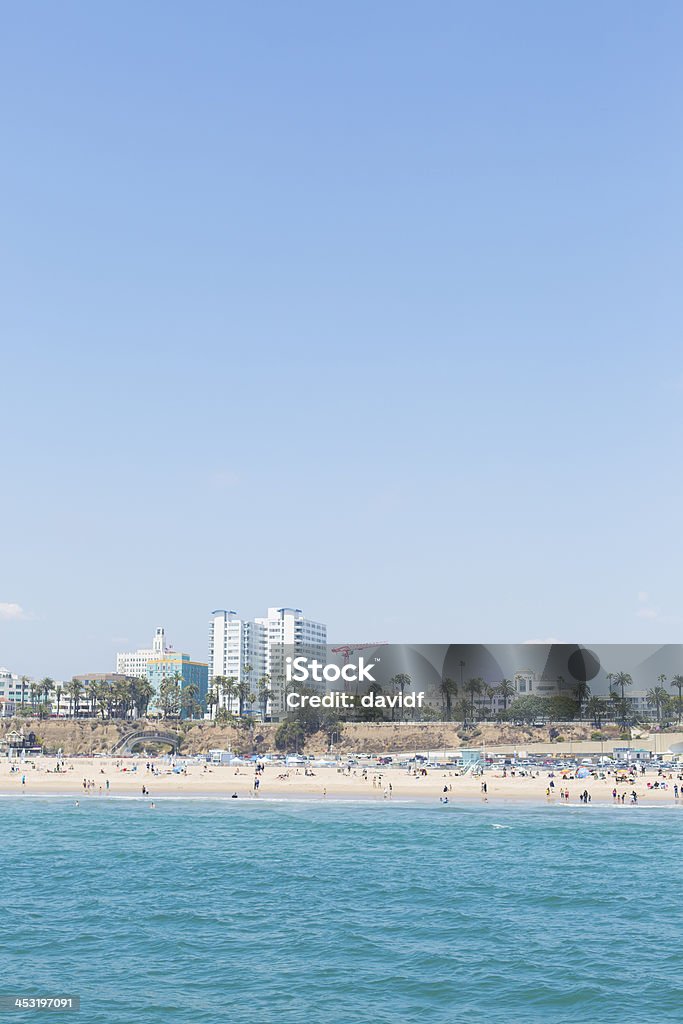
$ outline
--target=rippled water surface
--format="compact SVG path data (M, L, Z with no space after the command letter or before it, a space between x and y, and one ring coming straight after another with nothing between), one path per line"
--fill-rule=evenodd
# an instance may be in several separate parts
M3 923L0 935L0 993L76 994L81 996L80 1024L231 1022L235 1024L389 1024L470 1022L474 1024L679 1021L683 1020L681 842L683 815L674 809L457 806L162 800L151 810L147 802L93 797L76 808L71 800L16 798L1 800L0 895ZM7 1021L47 1019L45 1015L12 1013Z

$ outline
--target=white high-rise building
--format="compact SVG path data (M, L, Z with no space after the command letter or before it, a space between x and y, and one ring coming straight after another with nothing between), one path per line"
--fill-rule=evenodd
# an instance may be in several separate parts
M266 632L261 624L255 621L240 619L235 611L215 610L212 614L209 633L209 681L210 687L216 678L223 677L251 684L252 692L257 693L259 680L267 674ZM239 703L238 698L228 696L216 687L219 700L217 707L225 709L234 714L238 713Z
M327 629L324 624L305 618L301 609L283 607L285 608L269 608L267 617L255 620L266 629L267 657L267 671L270 678L272 697L270 713L276 719L286 714L284 689L285 679L285 657L305 657L309 660L316 659L325 663L326 659Z
M148 678L148 663L154 659L160 659L173 650L166 644L164 627L157 627L150 649L141 649L131 652L117 653L116 660L116 673L131 677Z
M326 655L327 629L324 624L305 618L301 610L293 608L269 608L266 616L252 620L240 619L234 611L219 610L212 612L209 640L209 680L222 676L245 682L244 666L252 666L245 680L251 683L252 692L257 693L259 679L268 675L273 696L266 713L279 718L284 712L285 657L298 656L325 661ZM237 699L221 696L219 705L234 713L239 709Z

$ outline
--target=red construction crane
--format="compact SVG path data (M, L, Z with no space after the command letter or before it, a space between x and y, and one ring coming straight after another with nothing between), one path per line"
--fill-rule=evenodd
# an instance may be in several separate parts
M337 654L342 654L344 663L348 663L352 655L359 651L365 650L387 645L387 642L379 642L377 643L346 644L331 648L331 652Z

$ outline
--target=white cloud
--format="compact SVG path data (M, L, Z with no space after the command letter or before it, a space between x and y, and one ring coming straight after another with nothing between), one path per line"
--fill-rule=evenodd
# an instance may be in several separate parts
M0 602L0 620L7 621L16 621L28 619L30 617L18 603L10 602Z
M636 612L636 616L642 619L647 619L651 620L659 618L659 614L658 610L651 607L641 607Z

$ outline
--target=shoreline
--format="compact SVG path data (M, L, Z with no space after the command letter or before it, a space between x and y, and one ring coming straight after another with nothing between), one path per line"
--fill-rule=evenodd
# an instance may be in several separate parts
M55 760L37 757L23 763L0 762L0 797L55 796L80 800L124 798L150 802L167 798L232 800L234 792L241 801L293 800L343 802L437 804L447 796L447 804L510 806L523 803L544 806L631 806L632 792L637 794L637 806L683 806L683 782L679 773L650 770L634 779L608 775L604 778L571 778L547 771L524 775L490 770L478 777L435 768L417 776L399 769L356 769L342 773L335 767L320 767L306 773L302 770L268 765L258 777L252 767L189 764L180 772L164 761L87 758L64 759L65 770L54 772ZM585 805L578 798L585 792L591 799ZM620 800L613 798L614 789Z

